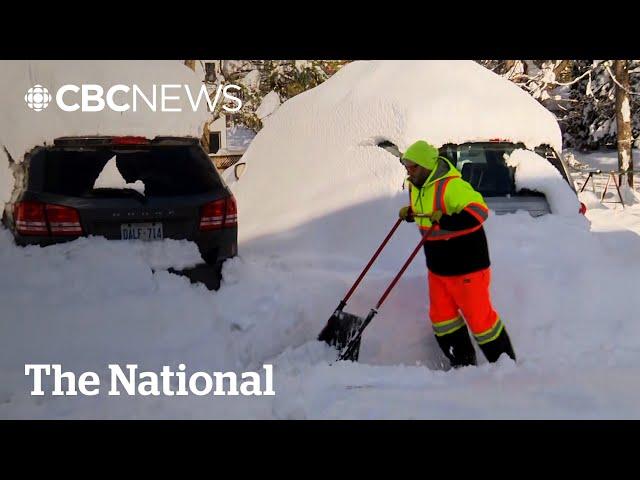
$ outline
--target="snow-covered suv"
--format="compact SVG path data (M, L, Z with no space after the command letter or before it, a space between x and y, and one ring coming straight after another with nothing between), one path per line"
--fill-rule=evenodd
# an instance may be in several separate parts
M94 235L117 240L129 239L158 240L166 238L190 240L196 243L203 259L207 264L219 267L223 261L237 254L237 211L235 199L197 140L189 137L158 137L151 139L140 137L125 136L121 137L65 137L56 139L51 146L40 146L29 152L18 166L16 186L11 201L6 205L3 220L19 245L35 244L44 246L71 240L81 236ZM110 168L121 180L121 184L100 184L99 178Z

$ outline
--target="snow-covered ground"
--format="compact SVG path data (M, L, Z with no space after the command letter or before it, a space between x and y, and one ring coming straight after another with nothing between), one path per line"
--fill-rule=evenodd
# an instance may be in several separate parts
M580 215L547 215L535 219L524 212L490 217L486 224L493 269L492 293L495 306L508 327L518 358L517 365L506 358L488 365L479 353L480 366L449 370L433 336L427 315L426 271L422 254L414 261L364 334L359 363L332 363L336 352L314 339L408 199L402 188L403 170L396 158L371 144L383 135L404 147L416 137L419 120L435 115L427 95L409 109L407 99L422 91L434 65L452 75L441 80L460 90L462 80L475 75L490 105L500 94L512 97L500 105L496 137L527 130L531 139L556 141L556 129L545 124L545 113L490 75L468 64L407 63L411 80L374 105L370 102L381 85L394 84L384 62L363 62L341 72L320 87L288 101L277 110L246 152L247 172L232 187L239 203L240 256L225 263L221 289L216 293L163 270L170 266L185 267L197 261L194 246L186 242L130 243L91 238L46 248L14 246L8 231L0 229L0 418L451 418L474 419L515 418L640 418L640 390L635 383L640 372L640 323L633 320L640 306L635 284L640 265L640 206L600 205L589 192L582 193L590 225ZM106 382L108 363L135 363L151 371L184 363L189 371L257 370L265 363L274 363L275 397L107 397L31 397L31 379L24 376L24 363L61 363L66 371L97 371ZM374 304L418 239L415 226L403 224L348 305L347 311L363 315ZM503 126L509 108L540 116L532 134L523 120ZM579 162L597 164L607 158L577 155ZM472 105L457 98L456 109L469 112ZM467 139L473 119L459 129ZM450 139L452 130L442 129L436 134ZM354 125L356 116L367 120Z
M494 303L507 323L519 358L517 366L505 358L496 364L447 371L426 319L426 284L422 260L416 260L365 334L360 363L329 364L335 352L314 339L363 262L337 254L333 256L294 255L296 238L278 248L257 241L241 245L242 256L225 264L223 286L217 293L159 269L193 264L198 258L191 245L168 241L163 244L130 244L89 238L45 249L14 247L7 231L0 230L0 291L2 347L0 351L0 418L637 418L640 414L640 396L635 381L640 372L636 360L640 354L640 325L632 320L639 305L633 293L640 261L640 212L617 212L618 222L592 219L591 232L551 215L536 220L523 213L490 218L486 227L492 251ZM68 371L97 371L107 382L107 363L129 363L157 372L164 365L187 364L188 371L255 370L268 361L275 364L275 397L30 397L31 381L24 376L24 363L61 363ZM385 254L348 307L349 312L365 313L392 277L400 259ZM408 250L397 241L388 250Z
M640 232L640 175L634 175L634 190L629 189L626 185L626 175L623 180L623 184L619 195L613 183L614 178L617 179L617 175L610 177L609 172L618 170L617 151L606 151L584 154L568 151L568 156L575 155L577 162L571 162L570 166L577 191L581 190L586 181L587 184L579 195L582 202L586 204L589 209L589 217L592 221L592 229L599 232L614 231L621 228ZM636 163L640 161L640 150L633 150L633 158ZM588 180L588 171L601 170ZM607 187L604 200L601 196Z

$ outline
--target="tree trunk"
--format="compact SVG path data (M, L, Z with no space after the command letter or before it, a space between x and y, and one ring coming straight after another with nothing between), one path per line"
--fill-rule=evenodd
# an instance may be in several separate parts
M633 188L633 178L632 141L631 118L629 95L629 85L628 60L614 60L614 74L617 80L616 87L616 121L617 133L618 165L620 170L628 171L627 176L628 185ZM621 176L620 183L623 180Z

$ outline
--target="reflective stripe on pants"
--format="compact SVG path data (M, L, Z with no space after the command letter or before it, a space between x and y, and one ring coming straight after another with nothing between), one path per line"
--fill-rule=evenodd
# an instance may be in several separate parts
M456 316L455 318L448 320L440 322L433 322L432 324L434 332L436 336L441 336L452 333L464 326L464 320L460 316Z
M459 317L459 311L463 315L471 331L479 342L485 343L495 338L501 332L502 324L497 313L493 308L490 297L489 287L490 283L490 267L480 271L462 275L452 276L443 276L435 274L429 271L428 278L430 304L429 309L429 315L436 334L441 330L439 326L445 322L454 320Z

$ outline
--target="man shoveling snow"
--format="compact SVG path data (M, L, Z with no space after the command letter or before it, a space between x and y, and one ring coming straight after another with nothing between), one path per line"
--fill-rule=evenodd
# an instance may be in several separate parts
M438 344L453 366L458 367L476 364L476 355L468 333L467 323L480 348L489 362L495 362L504 352L515 361L515 354L505 327L492 305L489 291L491 270L487 242L483 226L488 214L488 209L481 194L462 178L460 173L446 158L439 156L438 149L424 141L418 141L410 146L400 159L407 171L411 205L400 208L399 217L409 222L416 222L422 234L427 236L424 248L427 263L430 307L429 314Z

